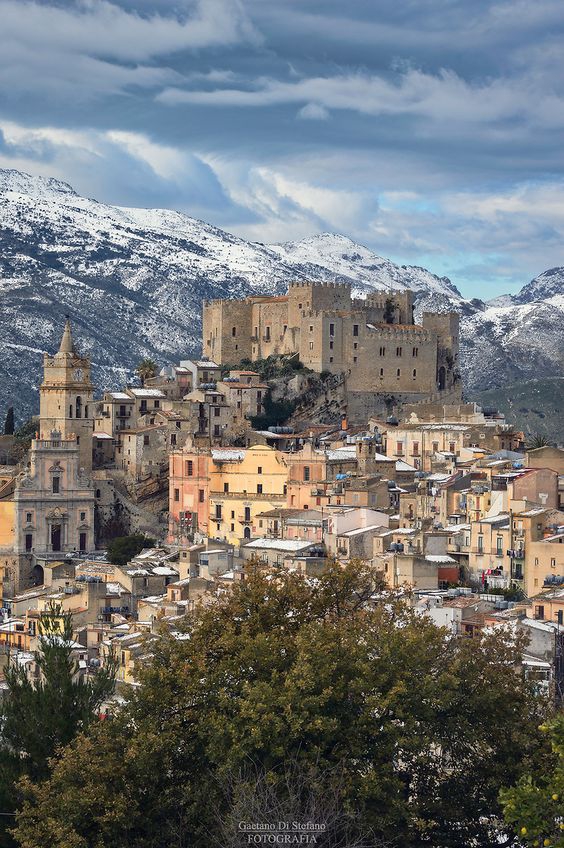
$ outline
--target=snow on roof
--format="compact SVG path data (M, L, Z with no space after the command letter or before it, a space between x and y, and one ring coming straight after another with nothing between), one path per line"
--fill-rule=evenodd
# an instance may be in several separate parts
M355 446L344 446L339 448L326 451L326 457L328 460L343 461L355 460L357 455Z
M309 548L316 544L315 542L295 539L276 539L263 537L254 540L245 545L244 548L257 549L264 549L286 551L291 552L295 552Z
M444 481L450 478L451 474L438 473L434 473L429 475L424 479L436 482Z
M253 432L266 437L274 439L287 439L292 437L292 434L283 434L273 433L267 430L257 430Z
M424 560L431 562L442 564L455 564L458 562L451 557L447 555L426 555Z
M391 530L385 530L377 535L383 536L398 535L410 535L414 534L418 532L416 528L398 528Z
M129 395L123 392L111 392L110 395L111 398L116 400L133 402L132 401L134 400Z
M211 454L213 460L217 462L228 461L241 461L245 458L246 450L228 449L212 449Z
M396 471L411 472L416 472L417 470L415 467L402 460L396 460Z
M338 534L339 537L351 537L363 534L369 532L377 530L382 529L383 525L379 524L374 524L368 526L359 528L352 530L346 531Z
M209 360L196 360L192 362L199 368L215 368L217 369L222 367L213 361Z
M144 398L165 398L166 396L160 389L154 388L133 388L129 390L135 397Z
M113 438L111 435L104 432L93 432L92 436L95 438L106 440L113 440Z
M479 521L479 523L492 525L497 523L502 524L508 522L509 518L509 513L499 513L495 515L482 518Z
M153 568L153 573L157 575L164 576L173 576L179 574L176 570L171 568L167 566L157 566Z
M471 524L452 524L444 526L444 530L445 532L453 534L453 535L462 532L471 530Z
M534 517L542 514L547 511L546 508L534 508L524 512L518 513L518 517Z

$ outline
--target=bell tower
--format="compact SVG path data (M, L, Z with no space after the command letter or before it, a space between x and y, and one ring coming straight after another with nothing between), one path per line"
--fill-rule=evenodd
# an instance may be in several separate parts
M58 351L54 355L44 354L44 375L40 390L40 438L49 439L53 430L59 432L64 441L75 436L79 450L79 466L90 474L92 467L92 439L94 410L93 395L94 388L90 378L90 360L77 352L72 335L70 321L67 315L64 331Z

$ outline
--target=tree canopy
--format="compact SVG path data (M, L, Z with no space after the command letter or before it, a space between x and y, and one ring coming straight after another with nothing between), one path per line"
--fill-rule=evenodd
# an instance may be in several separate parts
M538 729L546 707L514 667L523 645L509 632L487 633L472 639L457 639L415 612L404 600L386 591L365 567L356 561L343 569L335 565L315 581L282 571L274 576L250 568L247 579L159 635L120 716L111 723L94 727L64 750L46 783L26 786L26 800L15 833L23 848L100 848L180 848L186 846L235 845L224 836L250 799L264 798L264 808L286 810L338 810L349 837L318 844L430 846L452 848L463 845L488 846L495 842L502 826L499 788L517 780L544 753L544 736Z
M132 535L116 537L108 544L107 551L109 560L112 564L121 565L125 565L145 548L152 548L155 544L155 539L147 537L142 534L132 534Z

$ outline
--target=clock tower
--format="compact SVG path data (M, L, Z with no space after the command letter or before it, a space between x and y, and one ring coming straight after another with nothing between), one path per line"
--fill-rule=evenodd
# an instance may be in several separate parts
M40 390L40 438L49 439L53 431L58 431L64 441L75 437L79 450L79 467L90 473L92 469L92 439L94 410L93 393L94 388L90 379L90 360L77 352L72 336L68 315L58 352L53 355L44 354L44 375Z

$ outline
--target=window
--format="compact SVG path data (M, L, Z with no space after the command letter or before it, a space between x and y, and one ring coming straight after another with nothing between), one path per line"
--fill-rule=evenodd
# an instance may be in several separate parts
M308 466L304 466L303 473L303 478L306 482L310 481L310 467Z
M379 350L379 354L381 357L385 357L385 353L386 349L385 346L381 346Z
M479 554L483 554L483 549L484 551L483 544L483 536L479 535L477 540L478 546L477 551Z
M231 513L231 519L234 519L235 517L235 511L232 510Z
M358 358L359 357L355 356L353 358L353 363L355 363L356 364L358 360Z
M233 532L234 532L235 528L234 523L231 523L230 526L230 531Z
M329 357L329 362L332 363L333 363L333 357L331 357L333 356Z
M237 333L237 329L234 325L232 328L232 337L236 337Z
M87 546L87 538L86 533L83 532L79 534L79 550L82 552L86 550Z
M174 491L174 501L177 502L180 500L180 493L178 488L175 488Z
M143 439L143 445L146 446L150 445L150 438L149 434L144 434Z
M433 453L437 453L439 449L439 443L435 441L435 442L432 443L432 449Z
M160 408L160 400L155 400L154 403L154 407L155 409Z
M228 493L229 491L229 483L225 482L223 486L223 489L224 493Z
M313 332L314 329L313 325L310 325L309 327L309 331L312 332Z
M25 548L26 552L30 552L32 550L33 544L33 538L32 534L26 534L25 537Z
M535 619L540 620L544 620L544 606L542 605L537 605L535 608Z
M95 496L98 500L101 496L101 491L102 490L98 489L97 488Z
M353 327L353 336L357 337L359 334L359 326L358 324L354 324Z
M414 347L412 353L413 357L417 358L418 356L418 347Z
M332 340L329 342L329 346L330 350L333 350L334 346L334 342Z
M191 460L186 460L185 465L185 472L186 476L192 476L193 474L193 461Z
M402 355L402 347L400 346L399 345L396 349L396 355L397 357L401 357Z
M413 454L414 456L418 456L419 454L419 444L418 442L414 442L413 445Z
M216 504L215 507L215 516L216 520L221 520L222 516L222 505L220 504Z
M400 456L404 455L403 454L403 443L402 441L398 441L396 445L396 454Z
M496 539L496 555L499 556L503 556L503 538L498 536Z
M301 303L299 303L298 306L298 307L301 311L303 304Z
M358 348L358 343L354 342L356 343L353 343L353 349L357 350Z
M266 341L270 341L271 335L271 330L270 326L266 326L265 331L265 339Z
M257 470L257 474L261 475L263 471L262 467L260 466L258 466Z
M72 405L73 404L69 405L69 418L72 418L73 416L73 409Z
M556 566L556 561L553 557L551 560L551 568L555 568Z
M199 490L199 501L200 503L204 503L205 498L205 494L204 490L200 489Z
M335 334L335 327L334 323L330 323L329 328L329 332L330 336L334 336Z
M221 430L220 425L214 425L214 435L215 437L219 437L221 434Z
M380 368L380 378L383 378L384 376L384 369L382 368Z
M558 610L557 613L557 623L560 625L564 624L563 623L563 610Z
M321 505L321 499L320 497L316 497L316 504L317 506Z
M174 434L171 434L170 441L171 446L176 446L177 442L177 438L176 433L172 433Z
M313 341L310 341L309 344L309 349L313 351L314 345Z
M52 492L55 493L59 493L60 491L60 478L58 477L53 477L52 482Z
M398 368L396 374L396 375L398 379L401 375L401 370L402 369Z
M32 513L28 513L30 512L26 513L26 523L28 523L28 524L32 522Z
M417 370L415 369L414 368L412 373L413 379L416 379L417 375Z
M262 494L263 492L263 485L261 484L257 484L257 494Z
M80 515L80 521L84 522L86 519L86 512L81 512Z

